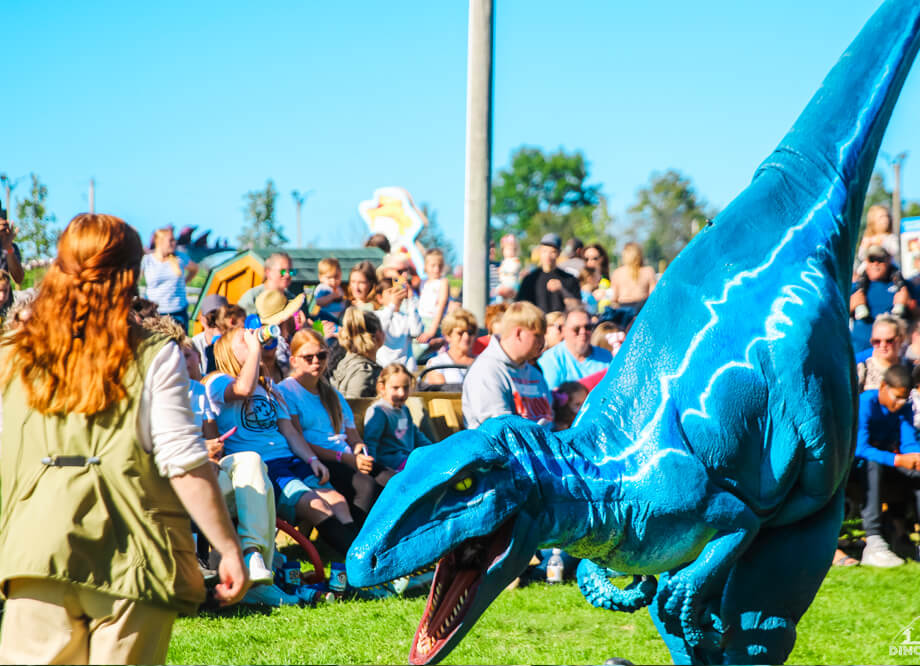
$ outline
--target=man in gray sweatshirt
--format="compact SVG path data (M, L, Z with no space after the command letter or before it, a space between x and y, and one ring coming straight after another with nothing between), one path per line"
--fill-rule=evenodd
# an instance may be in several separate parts
M540 423L551 423L553 419L551 393L539 369L530 363L542 353L546 324L543 312L531 303L522 301L512 304L502 317L500 325L501 335L493 335L488 346L475 360L464 379L462 393L462 409L467 428L475 428L488 418L501 415L516 414Z

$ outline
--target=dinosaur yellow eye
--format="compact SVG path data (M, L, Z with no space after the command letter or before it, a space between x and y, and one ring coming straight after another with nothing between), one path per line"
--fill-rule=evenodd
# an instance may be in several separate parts
M469 491L472 487L473 483L472 477L465 477L454 484L454 489L459 492L465 492Z

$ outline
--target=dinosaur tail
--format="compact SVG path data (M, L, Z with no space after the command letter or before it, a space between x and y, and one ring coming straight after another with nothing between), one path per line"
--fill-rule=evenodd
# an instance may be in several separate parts
M822 85L784 139L758 170L754 180L766 172L779 170L781 178L817 187L826 193L820 204L830 206L829 215L816 216L836 227L827 229L827 238L837 238L836 263L841 283L848 283L865 195L883 136L895 104L920 45L920 3L916 0L887 0L874 14L825 79Z

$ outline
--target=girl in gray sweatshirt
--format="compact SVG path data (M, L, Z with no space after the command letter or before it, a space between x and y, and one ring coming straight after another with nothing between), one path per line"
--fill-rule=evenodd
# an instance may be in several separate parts
M382 464L400 472L412 450L432 443L416 426L405 403L411 392L412 374L400 363L391 363L382 370L377 381L378 400L365 413L364 442L373 457Z

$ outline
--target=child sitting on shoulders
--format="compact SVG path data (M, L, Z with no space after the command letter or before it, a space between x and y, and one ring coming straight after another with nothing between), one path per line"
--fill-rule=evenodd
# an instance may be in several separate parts
M401 472L411 451L418 447L431 444L430 440L415 425L405 404L410 394L413 376L401 363L391 363L382 370L377 381L378 399L365 413L364 442L369 449L370 455L384 465Z
M314 293L315 302L319 307L319 318L329 320L338 324L348 304L345 299L345 293L342 287L342 274L340 265L337 259L329 257L321 260L318 264L318 271L319 283Z

